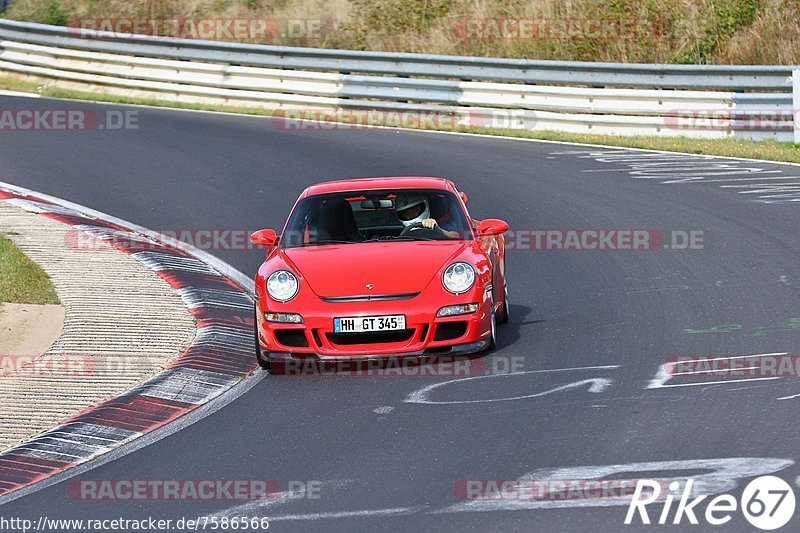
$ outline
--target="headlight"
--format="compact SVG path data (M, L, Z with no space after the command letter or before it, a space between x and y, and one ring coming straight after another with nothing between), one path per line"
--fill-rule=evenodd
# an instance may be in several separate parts
M445 289L454 294L460 294L465 292L473 286L476 277L474 268L466 262L456 262L447 267L442 278L442 282Z
M478 310L479 306L477 303L470 303L472 304L467 304L447 306L440 309L437 313L437 317L444 317L455 316L474 313Z
M278 270L271 274L267 280L266 285L269 296L273 299L279 302L285 302L290 300L297 294L299 287L298 281L295 275L288 271L284 270Z
M275 313L269 312L264 314L265 320L269 322L282 323L299 324L303 324L303 319L299 314L289 313Z

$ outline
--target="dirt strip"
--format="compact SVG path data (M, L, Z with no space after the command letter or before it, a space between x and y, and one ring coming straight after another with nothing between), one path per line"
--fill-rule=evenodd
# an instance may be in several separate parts
M44 353L62 333L64 317L64 308L60 305L47 304L43 305L11 303L0 303L0 375L15 370L20 363L20 358L38 356Z

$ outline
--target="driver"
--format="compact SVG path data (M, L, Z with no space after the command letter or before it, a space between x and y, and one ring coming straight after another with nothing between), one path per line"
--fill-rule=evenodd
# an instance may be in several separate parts
M395 203L395 211L398 218L405 228L420 223L422 227L432 230L437 229L450 238L459 238L460 234L447 224L443 222L444 226L440 225L438 221L430 217L430 206L427 198L423 196L397 196Z

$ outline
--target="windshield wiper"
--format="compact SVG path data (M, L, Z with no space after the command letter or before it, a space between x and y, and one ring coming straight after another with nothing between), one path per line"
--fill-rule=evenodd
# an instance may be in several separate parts
M391 236L379 236L368 239L363 242L381 242L397 240L412 241L433 241L448 240L446 239L440 239L420 237L406 236L399 236L395 237Z
M339 244L356 244L362 241L349 241L328 239L327 240L323 240L312 242L300 243L291 247L305 247L322 245Z

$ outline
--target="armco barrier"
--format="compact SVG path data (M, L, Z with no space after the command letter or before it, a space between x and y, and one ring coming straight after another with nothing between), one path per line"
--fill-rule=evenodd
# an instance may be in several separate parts
M563 62L312 49L127 35L0 20L0 71L71 88L178 101L217 103L287 109L329 109L376 110L405 113L467 114L480 119L480 126L608 134L710 137L773 138L783 141L800 140L800 129L795 129L794 112L800 105L800 72L784 66L699 66Z

